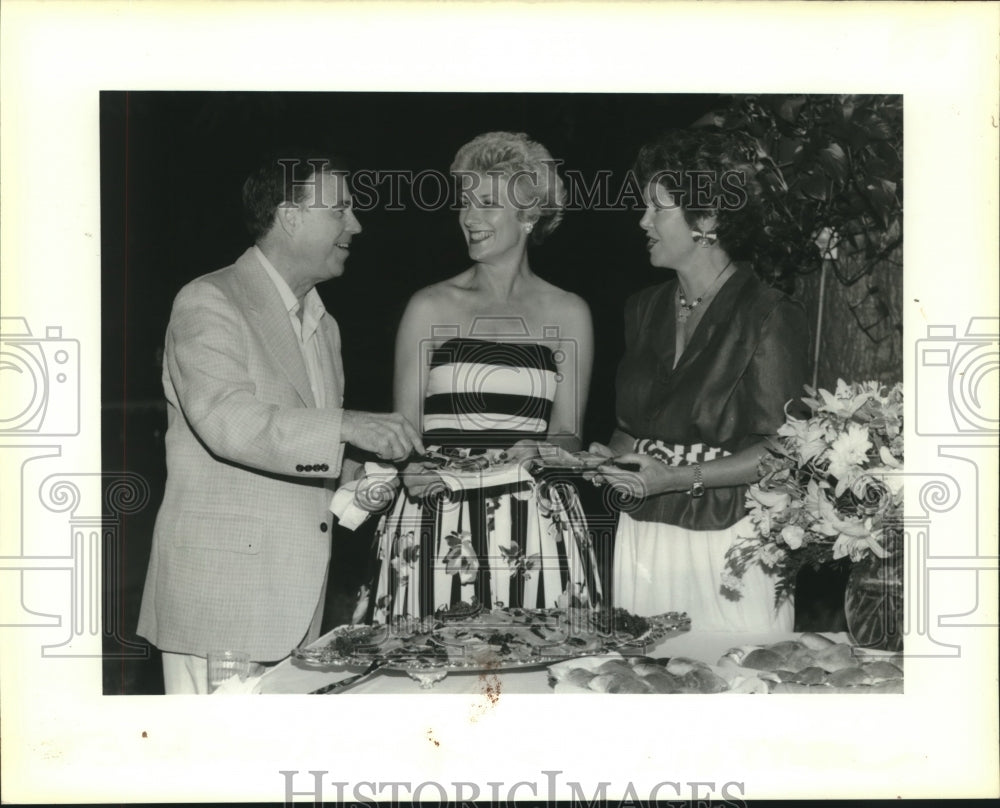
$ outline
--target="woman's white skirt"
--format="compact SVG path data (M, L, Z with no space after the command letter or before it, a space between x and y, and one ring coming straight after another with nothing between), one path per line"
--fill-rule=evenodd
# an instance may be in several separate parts
M613 567L615 604L639 615L654 615L672 611L685 612L691 617L693 630L757 633L785 633L793 630L794 608L789 598L776 610L774 604L776 579L755 564L745 572L742 598L730 601L720 590L727 551L736 539L739 524L716 531L694 531L663 523L635 521L626 513L621 513L616 538Z

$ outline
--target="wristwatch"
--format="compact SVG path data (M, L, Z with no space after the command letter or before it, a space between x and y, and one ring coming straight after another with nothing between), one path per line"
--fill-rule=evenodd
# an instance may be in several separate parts
M694 469L694 480L688 493L693 498L699 498L703 496L705 492L705 488L703 480L702 467L701 465L696 463L693 467Z

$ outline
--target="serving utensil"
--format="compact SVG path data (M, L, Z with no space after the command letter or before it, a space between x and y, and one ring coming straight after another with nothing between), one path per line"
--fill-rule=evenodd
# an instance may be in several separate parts
M326 695L339 693L355 685L379 672L380 668L387 662L380 658L375 658L363 672L346 678L322 687L310 692L308 695Z

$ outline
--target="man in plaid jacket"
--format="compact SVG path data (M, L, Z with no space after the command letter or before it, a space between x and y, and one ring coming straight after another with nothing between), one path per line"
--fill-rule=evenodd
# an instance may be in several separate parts
M163 382L168 408L166 491L157 519L137 632L162 650L166 693L206 692L206 654L211 650L240 650L264 664L286 657L291 649L318 636L330 551L330 496L339 477L353 477L357 464L344 460L345 443L394 461L423 450L419 435L402 416L343 410L344 381L338 325L323 307L315 284L342 275L353 237L360 233L342 163L328 154L309 152L275 156L248 178L243 187L244 211L255 242L234 264L188 283L175 298L166 337Z

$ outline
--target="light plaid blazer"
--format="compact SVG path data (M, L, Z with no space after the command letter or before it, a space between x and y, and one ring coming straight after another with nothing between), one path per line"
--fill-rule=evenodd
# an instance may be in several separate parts
M168 408L166 440L167 479L164 499L157 517L137 632L163 651L204 655L211 649L243 650L260 662L283 658L299 643L311 623L329 561L332 520L327 508L342 461L341 425L344 380L338 327L331 315L324 315L319 331L327 407L317 410L302 356L279 293L250 248L233 265L190 282L176 296L166 337L163 382Z

